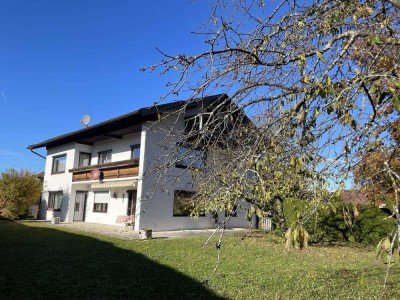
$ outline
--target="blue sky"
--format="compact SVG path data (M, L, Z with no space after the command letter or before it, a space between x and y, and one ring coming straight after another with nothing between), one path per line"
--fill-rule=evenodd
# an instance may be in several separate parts
M36 1L8 0L0 0L0 171L13 167L41 171L44 167L44 160L27 150L27 146L61 134L82 128L78 120L85 114L91 115L94 124L145 106L151 105L167 91L165 84L167 77L161 77L156 73L141 73L140 68L159 62L162 58L155 47L172 54L194 52L201 44L200 37L189 33L200 28L200 24L208 19L210 6L208 1L198 0L149 1L141 0L130 1L72 0L65 1L43 0Z

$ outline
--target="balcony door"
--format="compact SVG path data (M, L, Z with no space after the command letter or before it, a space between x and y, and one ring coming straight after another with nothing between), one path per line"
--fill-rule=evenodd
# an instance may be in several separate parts
M86 204L87 196L87 192L83 191L77 191L76 194L74 210L74 214L73 221L84 221L85 217Z

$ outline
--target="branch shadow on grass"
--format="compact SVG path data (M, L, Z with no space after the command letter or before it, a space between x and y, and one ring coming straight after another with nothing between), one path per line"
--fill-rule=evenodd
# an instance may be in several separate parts
M175 270L152 261L143 255L135 252L119 248L108 242L96 239L91 237L45 227L27 226L18 222L0 221L0 295L6 299L144 299L222 299L197 281Z

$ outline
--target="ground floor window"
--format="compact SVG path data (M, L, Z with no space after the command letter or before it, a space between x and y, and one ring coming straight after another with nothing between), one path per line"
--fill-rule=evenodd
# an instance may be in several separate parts
M194 204L193 200L194 192L184 191L182 191L178 190L180 191L175 191L174 195L173 216L190 216L191 213L195 207ZM201 212L200 211L199 216L205 216L205 212Z
M225 210L225 217L229 217L227 216L233 217L237 217L237 206L235 205L231 208L229 208Z
M94 201L93 212L101 212L106 213L108 209L108 204L110 199L110 195L108 191L104 191L100 192L95 192L94 195Z
M61 191L57 191L59 192L49 192L48 205L48 210L61 210L62 200L63 196L63 192Z

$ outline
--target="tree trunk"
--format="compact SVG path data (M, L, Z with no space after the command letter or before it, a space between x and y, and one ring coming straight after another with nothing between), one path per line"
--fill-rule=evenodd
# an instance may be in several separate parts
M282 230L282 231L286 231L287 230L286 221L283 209L283 203L282 199L278 198L276 199L275 200L273 206L273 220L276 225L276 228Z

